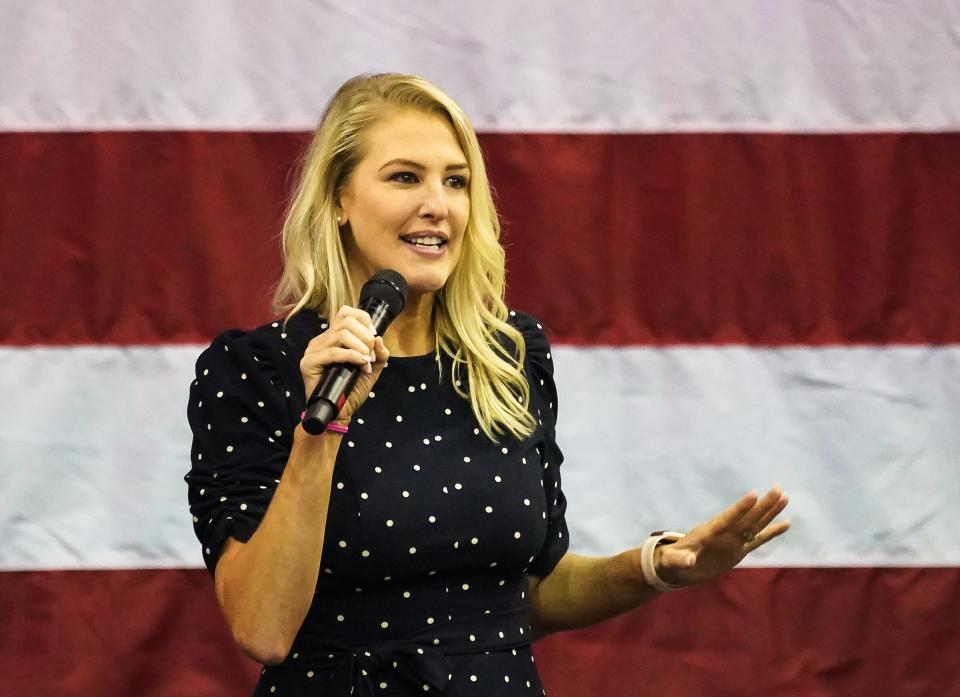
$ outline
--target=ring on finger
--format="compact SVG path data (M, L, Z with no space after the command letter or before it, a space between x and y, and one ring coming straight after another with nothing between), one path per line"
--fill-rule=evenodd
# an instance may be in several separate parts
M743 544L749 544L755 541L760 533L754 531L750 529L746 529L740 532L740 538Z

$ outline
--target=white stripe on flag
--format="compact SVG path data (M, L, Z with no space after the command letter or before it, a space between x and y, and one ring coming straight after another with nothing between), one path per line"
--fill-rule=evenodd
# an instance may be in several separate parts
M960 526L960 469L955 458L960 449L960 346L869 348L555 348L560 406L559 439L567 460L562 468L574 551L605 555L639 543L652 528L690 526L752 487L780 483L792 496L790 511L796 529L750 561L761 566L959 565L960 549L955 532ZM185 417L187 390L200 346L0 348L0 460L4 482L0 490L0 569L199 566L199 549L192 532L182 477L188 466L190 436Z
M174 0L134 4L93 0L52 0L42 3L6 3L0 11L5 38L0 43L0 130L218 129L311 129L336 85L361 72L402 71L427 75L460 100L480 130L609 132L668 131L813 131L954 130L960 126L960 59L955 39L960 30L960 7L955 3L866 3L748 0L640 0L630 3L485 2L453 4L417 1L397 5L366 0L348 3L287 3L281 9L270 3Z

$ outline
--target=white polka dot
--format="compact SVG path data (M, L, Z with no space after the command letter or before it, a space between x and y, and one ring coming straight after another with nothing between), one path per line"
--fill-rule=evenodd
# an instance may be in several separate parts
M414 471L420 471L420 465L416 464L413 466Z
M369 398L375 398L375 393L374 391L370 391L369 396Z
M364 420L362 418L358 418L357 421L358 424L362 425L364 424Z
M211 554L211 551L209 547L205 548L205 552L208 556L209 555Z
M505 636L503 632L501 630L498 634L500 638L504 638ZM513 655L516 655L516 651L514 649Z
M216 396L219 398L222 398L224 393L221 391L219 391Z
M494 512L492 507L488 505L488 506L485 507L485 512L490 513Z
M270 691L272 693L274 693L276 690L276 686L271 686Z
M460 484L459 482L454 484L455 489L460 490L462 489L462 484Z
M408 599L409 598L411 597L411 593L409 591L405 591L403 594L403 597Z
M280 437L282 434L283 433L279 430L275 430L274 433L275 436Z
M480 429L478 428L474 428L474 433L475 435L479 435L480 431Z
M457 549L459 548L459 541L455 541L453 545L454 548Z
M434 438L435 441L441 441L442 439L440 435L435 435Z
M501 450L502 453L504 454L508 454L508 449L505 447L504 446Z
M517 530L514 534L514 538L516 539L520 539L521 535L522 534L518 531Z
M463 584L462 585L462 590L467 591L465 590L469 590L469 584L465 583Z
M379 684L379 686L381 689L385 689L388 685L385 681L381 681Z
M500 483L502 480L500 475L496 475L494 478L494 481L498 483Z
M219 500L221 502L225 502L228 500L226 496L221 496Z
M348 447L355 447L355 445L353 441L352 440L347 442Z
M436 620L432 617L428 617L426 620L427 624L433 624L435 621Z
M448 487L444 486L442 489L445 494L449 493Z
M374 469L375 472L379 474L380 473L382 473L382 469L380 466L376 466Z
M381 628L385 629L389 627L389 623L386 621L382 621L380 625L381 627Z
M314 676L314 672L312 671L308 671L306 675L307 675L308 678L312 678Z
M447 415L451 415L452 413L452 412L449 408L445 408L443 412Z
M470 674L470 681L473 682L477 682L478 679L477 676L472 674L471 676Z
M248 417L245 416L240 418L242 423L246 423L249 421Z
M242 503L240 506L240 510L244 511L247 510L247 505L246 503Z
M411 385L411 386L408 387L408 391L412 393L416 391L416 387Z
M429 445L430 443L429 439L424 437L423 442L425 445Z
M426 390L427 387L425 383L421 383L420 385L420 389L422 390Z
M344 486L343 482L337 482L336 487L338 490L342 490L344 487Z
M336 618L338 622L343 622L345 618L344 619L344 615L340 614Z
M402 492L402 496L405 498L409 497L409 492L405 490Z
M347 542L344 540L340 540L338 543L339 547L342 548L346 548L347 546Z
M529 506L530 504L530 500L525 498L523 501L523 502L525 506Z
M415 547L410 547L408 551L410 555L411 554L415 554L417 550L416 549Z
M265 405L263 401L258 401L257 403L258 407L259 407L263 408Z
M392 520L387 520L386 522L386 526L388 527L392 527L394 525L394 521Z
M370 554L369 550L364 550L361 552L361 556L365 558L369 557L371 555Z
M234 451L234 446L230 445L229 444L226 448L226 452L228 452L229 453Z
M209 374L209 369L205 369L203 372L204 377L205 376Z
M468 456L464 456L463 460L464 460L465 463L469 463L471 460L472 459Z
M361 492L360 497L365 500L368 499L368 494L365 492Z
M398 422L402 422L403 418L402 419L402 415L397 415L396 417L396 421Z
M472 538L471 539L471 544L475 544L474 545L478 544L478 538L474 537Z
M436 518L434 515L430 515L427 520L431 523L435 523L436 522Z
M201 488L199 491L199 492L201 496L205 494L205 488Z
M388 448L392 448L392 442L386 440L385 445Z
M507 684L510 681L509 676L505 675L504 678L504 680Z
M469 641L474 642L476 641L476 639L475 635L471 634L470 634L468 638L469 638Z
M247 377L246 373L242 373L240 377L241 377L242 380L246 380L247 378Z

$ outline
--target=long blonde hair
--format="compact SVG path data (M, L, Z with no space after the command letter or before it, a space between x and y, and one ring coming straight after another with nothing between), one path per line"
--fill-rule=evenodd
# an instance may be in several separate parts
M519 439L530 435L537 425L529 410L529 385L522 372L525 350L521 333L507 322L507 311L503 298L505 283L505 251L499 242L500 227L476 134L463 111L445 92L423 78L399 73L352 77L336 91L319 123L303 161L300 179L285 218L282 235L284 270L274 295L274 309L288 319L305 307L326 318L332 317L340 306L357 302L336 218L335 202L363 154L364 133L386 114L397 109L410 108L444 117L453 127L470 169L470 207L460 258L443 288L436 294L433 311L437 361L443 352L452 359L452 377L457 394L468 400L484 433L494 441L507 430ZM468 377L469 391L462 386L463 370ZM514 350L501 341L505 336Z

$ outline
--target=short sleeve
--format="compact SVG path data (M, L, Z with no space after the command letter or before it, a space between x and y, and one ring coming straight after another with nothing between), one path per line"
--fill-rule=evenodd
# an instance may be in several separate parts
M547 534L543 546L528 569L531 574L543 577L549 574L568 550L569 538L565 517L566 501L561 484L560 466L563 461L563 454L556 442L556 428L558 405L551 348L543 328L535 318L518 311L510 311L510 323L521 332L525 343L524 369L529 381L531 392L531 410L542 429L543 445L541 451L542 479L547 502Z
M192 433L191 468L185 477L195 532L201 544L204 562L212 575L223 546L230 536L244 543L253 535L266 511L291 451L293 430L297 422L295 416L302 408L302 386L293 385L278 367L279 352L267 338L234 330L220 334L199 357L196 364L196 380L191 384L187 414ZM282 344L280 329L275 329L277 345Z

